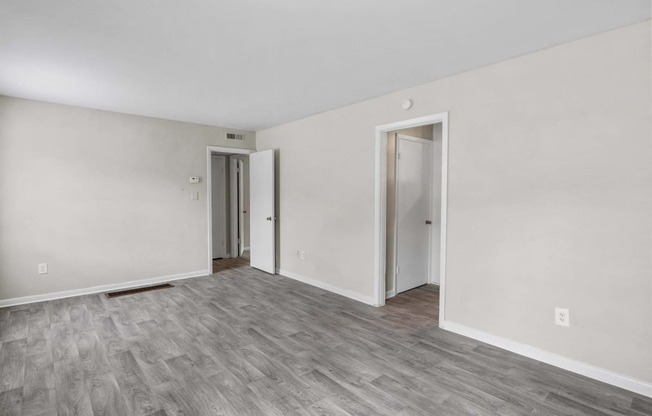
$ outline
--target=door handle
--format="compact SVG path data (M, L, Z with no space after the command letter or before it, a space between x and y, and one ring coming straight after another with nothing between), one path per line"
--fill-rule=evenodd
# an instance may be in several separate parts
M432 221L428 220L426 220L426 225L431 225L432 223Z
M267 217L266 220L268 221L272 221L272 217Z

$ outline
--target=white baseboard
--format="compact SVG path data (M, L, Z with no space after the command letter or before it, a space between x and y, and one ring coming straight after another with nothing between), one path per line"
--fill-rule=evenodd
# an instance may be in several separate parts
M91 294L118 290L150 285L165 282L202 276L206 276L210 274L208 270L198 270L200 271L191 272L144 279L120 283L90 287L86 288L63 291L38 295L28 296L16 298L4 299L0 300L0 307L6 307L65 298Z
M310 278L299 275L295 273L280 269L276 269L276 273L285 277L305 283L348 298L370 305L374 305L374 301L372 297L369 297L356 292L341 288Z
M391 289L393 290L386 291L386 299L391 298L395 296L396 296L396 291L395 289Z
M445 330L469 337L524 356L573 372L599 381L631 391L648 397L652 397L652 383L636 379L560 355L543 350L532 346L494 335L459 324L448 321L440 322L439 327Z

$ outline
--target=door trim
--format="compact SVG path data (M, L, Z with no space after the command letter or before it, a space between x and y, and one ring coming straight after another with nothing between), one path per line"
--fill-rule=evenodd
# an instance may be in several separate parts
M206 148L207 168L206 181L207 218L207 237L207 252L208 262L207 260L209 274L212 274L213 267L212 258L212 185L211 174L212 170L211 157L211 153L213 152L229 154L243 154L247 155L255 152L255 150L249 149L225 147L226 146L214 146L208 145Z
M399 165L400 161L399 154L399 140L411 141L424 144L430 146L431 157L429 177L430 179L430 191L428 197L429 202L428 211L428 217L433 218L433 191L434 155L434 145L433 140L429 140L397 133L396 138L395 165L395 173L396 177L395 186L395 191L394 212L398 217L399 209ZM432 227L428 228L428 236L427 281L429 283L433 282L432 275L433 272L432 267L433 248L432 240L433 236ZM399 227L398 221L394 222L394 244L392 248L393 252L395 269L398 267L398 249ZM393 276L393 286L394 288L392 296L386 296L386 298L395 296L398 292L398 275L394 269Z
M386 196L387 160L387 133L391 131L433 124L442 124L441 189L441 210L440 221L441 225L440 242L440 302L439 319L442 323L445 319L445 307L446 259L447 209L448 157L448 126L449 112L445 112L422 117L375 126L375 213L374 236L374 306L381 306L385 304L386 290L385 278L386 274L386 206L387 200Z

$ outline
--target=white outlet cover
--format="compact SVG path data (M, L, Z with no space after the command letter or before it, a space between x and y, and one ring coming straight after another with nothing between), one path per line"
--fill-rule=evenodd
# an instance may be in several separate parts
M570 325L570 316L569 309L563 308L555 308L555 324L560 326L569 327Z
M41 274L47 274L48 272L48 270L47 263L42 263L38 264L38 273Z
M306 258L306 253L305 251L301 251L300 258L303 260L307 259Z

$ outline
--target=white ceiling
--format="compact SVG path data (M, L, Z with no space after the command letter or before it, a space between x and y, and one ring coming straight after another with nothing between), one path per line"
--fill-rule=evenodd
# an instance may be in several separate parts
M650 18L650 0L268 0L0 0L0 94L142 115L253 130L257 130L415 85Z

